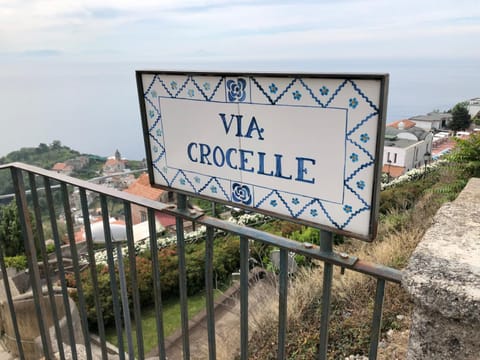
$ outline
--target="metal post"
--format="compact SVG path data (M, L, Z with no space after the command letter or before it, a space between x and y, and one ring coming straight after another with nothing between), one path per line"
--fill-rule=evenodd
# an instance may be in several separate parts
M183 220L179 215L176 218L177 248L178 252L179 268L180 308L181 314L183 354L183 358L186 360L190 359L189 331L188 324L187 286L186 275L185 243ZM187 210L187 199L185 195L181 194L177 194L177 207L178 211L183 212Z
M285 249L280 249L280 264L279 287L279 317L278 340L278 346L277 359L282 360L286 359L286 349L285 349L287 330L287 300L288 278L288 251Z
M378 344L380 336L381 329L382 313L383 304L384 300L385 286L385 279L378 279L377 282L375 302L374 309L371 332L370 343L369 360L376 360L377 356Z
M241 340L241 360L248 360L248 301L249 283L248 279L249 275L249 247L248 238L244 236L240 236L240 318Z
M209 360L215 360L216 358L215 324L214 309L213 277L213 266L214 244L214 228L211 226L207 226L207 236L205 244L206 248L205 261L205 279L206 301L207 323L208 344L209 356Z
M36 252L36 248L30 219L24 185L22 172L14 168L10 168L16 196L16 202L25 243L25 250L29 265L30 277L39 327L44 354L46 358L53 356L53 352L48 324L44 314L47 314L47 305L42 290L41 281Z
M333 275L333 265L324 261L323 293L322 294L322 312L321 317L320 338L318 356L318 360L327 360L328 340L329 319L330 311L331 291ZM330 231L321 230L320 241L320 249L322 252L329 253L333 252L333 235Z
M128 352L130 358L134 358L134 350L132 338L132 332L130 315L128 298L124 267L122 250L122 246L121 242L116 242L117 258L117 262L119 275L121 298L124 320L125 332L127 340Z

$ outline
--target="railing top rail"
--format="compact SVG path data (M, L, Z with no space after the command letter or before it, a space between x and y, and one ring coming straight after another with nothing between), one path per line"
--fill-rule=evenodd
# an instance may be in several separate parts
M64 175L34 166L18 162L8 163L9 164L0 165L0 169L16 168L33 173L37 175L43 176L78 187L101 194L122 200L125 200L138 205L146 207L149 207L158 211L165 211L172 208L172 205L170 205L155 201L114 189L113 189L83 180Z
M180 211L176 209L176 206L162 203L113 189L100 185L94 184L84 180L74 178L22 163L15 162L3 165L0 165L0 169L15 168L19 169L43 176L91 191L149 208L160 211L205 225L243 236L307 256L319 260L389 281L401 284L402 272L398 270L381 265L366 261L360 260L353 256L344 255L333 252L322 252L318 246L313 245L308 247L303 243L299 242L252 228L236 224L220 219L207 216L200 213L193 213L189 211Z

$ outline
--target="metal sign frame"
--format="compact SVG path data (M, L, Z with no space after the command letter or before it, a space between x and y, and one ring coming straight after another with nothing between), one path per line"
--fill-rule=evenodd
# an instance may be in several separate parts
M158 71L136 71L137 84L149 176L152 186L231 205L372 242L376 235L389 74L302 74ZM319 148L318 153L301 156L290 153L307 145L309 150ZM284 164L297 166L289 173L282 173L284 156L294 159ZM321 196L299 193L295 189L315 189ZM288 141L286 136L298 133L303 137ZM314 182L321 177L322 184L330 184L321 188ZM254 151L246 150L244 143L254 147ZM280 154L278 141L282 141L282 149L285 153ZM270 154L270 167L265 165ZM320 169L326 169L327 175L321 174ZM277 130L281 123L286 130ZM208 143L208 139L215 139L216 143Z

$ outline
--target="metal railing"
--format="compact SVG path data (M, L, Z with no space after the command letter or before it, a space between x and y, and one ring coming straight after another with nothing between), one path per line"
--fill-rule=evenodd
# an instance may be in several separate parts
M369 358L376 359L381 326L382 311L386 282L401 283L400 271L333 251L332 233L322 230L320 246L310 246L252 228L207 216L199 212L188 209L185 195L177 194L177 206L161 203L20 163L14 163L0 166L0 171L10 171L13 183L25 245L35 312L39 330L43 356L48 359L54 358L54 351L64 360L67 343L73 359L92 359L92 345L80 272L81 264L75 242L69 193L74 189L79 189L89 267L93 288L98 290L98 281L87 197L87 193L98 194L102 214L110 284L118 345L118 358L145 358L141 318L141 308L136 273L134 239L132 228L132 204L147 208L151 254L158 254L155 213L163 212L176 217L176 247L179 263L179 285L183 359L190 359L185 250L184 221L190 221L206 226L205 252L205 270L206 316L208 340L208 359L216 359L215 319L213 265L214 256L213 245L215 229L240 236L240 359L247 359L249 354L248 312L249 304L249 242L254 241L280 248L279 284L278 335L277 359L286 359L287 323L288 257L291 252L324 262L320 337L317 359L327 359L329 319L334 266L366 274L376 279L376 291L372 319ZM124 277L120 276L118 285L115 271L115 255L118 261L122 260L121 252L113 241L109 221L108 201L113 199L122 204L126 227L130 281L133 291L130 299L126 299ZM60 184L62 210L66 223L67 241L70 247L74 278L77 285L79 323L74 324L61 249L62 241L57 224L58 203L52 191L52 184ZM159 358L166 359L166 352L158 256L151 256L153 272L153 290ZM13 335L17 349L15 351L21 359L29 357L24 350L25 345L20 328L2 249L0 253L0 264L3 277L8 309L11 315ZM42 211L47 212L54 243L61 297L50 276L41 276L37 253L41 254L44 274L49 274L49 264L45 241ZM95 304L101 355L102 359L109 358L100 299L95 293ZM130 322L129 306L124 305L131 301L136 331L137 351L133 350L133 338L129 330ZM80 355L76 343L84 343L84 350ZM124 325L126 329L126 349L122 335ZM25 184L27 180L31 192L27 197ZM61 309L63 305L65 321L61 321ZM44 194L39 195L37 188L43 188ZM83 336L84 341L78 342L78 336ZM34 231L32 219L36 225Z

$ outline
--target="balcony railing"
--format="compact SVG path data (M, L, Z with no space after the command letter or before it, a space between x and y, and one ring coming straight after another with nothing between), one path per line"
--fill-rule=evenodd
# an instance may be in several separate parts
M148 241L152 255L158 253L155 213L160 212L176 217L176 250L179 262L178 268L183 359L191 358L188 315L184 225L185 221L206 226L205 251L205 301L209 359L217 359L215 331L214 288L213 262L214 258L213 243L216 230L240 236L240 349L240 359L247 359L249 354L249 243L258 242L280 248L280 262L278 273L278 320L277 359L286 359L287 323L287 295L289 287L289 253L299 254L324 263L319 349L318 359L327 359L328 338L333 272L335 266L368 275L376 279L376 290L372 317L369 359L376 359L381 323L383 302L386 282L401 283L401 273L397 270L332 251L332 233L321 230L320 246L311 246L245 226L205 215L200 212L188 209L185 195L178 194L176 206L157 202L20 163L0 165L0 171L10 171L27 255L32 297L30 323L25 324L25 308L12 291L12 282L8 276L4 258L4 250L0 251L0 265L4 281L6 308L11 317L5 331L10 350L20 358L65 358L67 352L74 359L96 359L93 339L99 339L99 357L107 359L112 357L107 343L101 302L95 290L97 334L90 334L81 275L81 271L90 271L93 289L99 289L95 253L89 216L88 195L96 194L100 204L118 346L118 359L135 358L142 359L146 357L143 341L140 300L136 273L135 248L132 219L132 204L146 208L149 232ZM126 290L125 276L116 277L115 262L120 274L124 274L122 251L112 235L109 219L109 206L112 201L123 206L126 228L127 264L133 291L129 299ZM163 326L163 315L159 256L151 256L158 357L166 360L166 344ZM69 197L73 190L78 190L86 243L85 259L80 258L75 241L73 212ZM57 223L59 211L63 214L66 223L67 241L72 265L67 269L62 240ZM45 241L44 218L48 220L55 246L55 259L49 261ZM77 307L70 297L67 285L67 271L71 272L77 286ZM37 345L32 339L36 337L24 328L37 328ZM136 330L135 340L132 335L130 321L132 317ZM54 193L53 186L59 189L60 196ZM127 305L131 304L133 317ZM126 342L122 335L125 327ZM138 348L134 352L134 341ZM74 315L76 307L79 315ZM41 254L41 261L36 257Z

